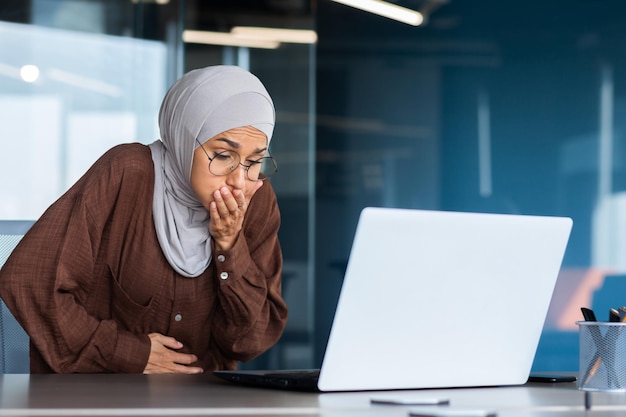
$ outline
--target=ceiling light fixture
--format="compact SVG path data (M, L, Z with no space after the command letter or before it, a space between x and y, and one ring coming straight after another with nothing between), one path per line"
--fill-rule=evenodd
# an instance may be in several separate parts
M92 91L101 94L117 98L123 96L124 92L121 87L93 78L84 76L56 68L51 68L45 73L46 78L72 86Z
M20 67L17 67L6 64L0 62L0 75L2 75L16 79L22 79L20 73Z
M160 5L164 5L169 4L170 0L132 0L133 5L134 4L145 3L155 3Z
M254 39L237 36L231 33L190 30L184 30L182 36L184 42L189 43L193 43L214 45L233 46L254 48L275 49L279 47L280 41L272 40Z
M231 29L232 34L237 37L249 39L253 39L282 42L287 43L292 43L313 44L317 42L317 34L314 30L294 29L273 28L261 27L256 27L236 26Z
M405 23L414 26L420 26L424 21L424 17L420 12L380 0L332 0L334 1L349 6Z

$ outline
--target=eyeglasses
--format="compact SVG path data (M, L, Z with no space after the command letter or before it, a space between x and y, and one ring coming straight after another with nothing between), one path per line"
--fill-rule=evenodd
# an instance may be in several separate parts
M240 155L237 152L228 150L216 153L213 158L210 157L200 142L196 139L198 143L209 160L208 170L215 176L224 176L228 175L237 169L241 165L244 169L246 173L246 178L250 181L262 181L270 177L278 171L277 162L273 157L269 156L264 157L251 161L249 165L242 164Z

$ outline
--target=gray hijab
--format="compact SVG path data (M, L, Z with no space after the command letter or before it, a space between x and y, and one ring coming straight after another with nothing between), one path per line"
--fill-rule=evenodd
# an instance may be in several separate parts
M155 171L155 182L153 204L153 215L157 236L162 250L170 265L180 274L186 277L197 277L205 271L211 261L211 238L208 231L209 213L196 197L190 182L193 154L198 145L196 139L202 143L220 133L237 127L252 126L265 133L268 139L268 147L272 136L275 118L274 106L270 96L258 78L241 68L234 66L213 66L190 71L172 85L163 100L159 114L159 125L161 138L150 145Z

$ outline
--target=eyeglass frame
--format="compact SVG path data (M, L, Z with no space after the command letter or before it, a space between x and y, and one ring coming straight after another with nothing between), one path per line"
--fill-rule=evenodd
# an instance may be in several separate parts
M241 162L241 156L236 151L230 150L226 150L216 153L216 156L225 153L229 153L237 155L238 159L237 163L230 172L223 174L216 174L212 171L210 167L215 157L211 158L201 142L196 138L196 141L202 149L209 161L207 168L212 175L219 176L225 176L229 175L237 170L239 166L243 167L245 172L245 176L247 180L253 182L262 181L266 180L278 172L278 164L275 158L268 153L268 156L261 157L259 160L269 160L274 165L275 171L268 175L262 172L263 177L260 176L256 179L251 179L249 176L249 169L254 165L246 165ZM264 162L256 162L261 164Z

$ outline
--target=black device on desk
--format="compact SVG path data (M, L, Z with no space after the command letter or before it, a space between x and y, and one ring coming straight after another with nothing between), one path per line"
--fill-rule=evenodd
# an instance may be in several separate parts
M563 375L541 374L531 374L529 377L528 382L556 383L567 382L574 382L577 380L576 376L570 375Z

